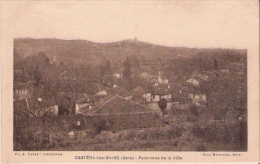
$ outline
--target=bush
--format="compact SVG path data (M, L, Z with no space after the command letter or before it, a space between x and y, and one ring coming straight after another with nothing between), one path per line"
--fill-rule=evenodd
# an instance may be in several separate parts
M196 151L207 151L206 147L202 144L201 144L196 147Z
M208 142L219 142L223 144L229 144L235 149L242 150L246 150L247 148L247 123L245 122L235 122L234 124L230 124L226 122L222 123L212 123L208 125L205 126L205 128L200 126L197 123L192 129L192 134L197 137L207 141Z

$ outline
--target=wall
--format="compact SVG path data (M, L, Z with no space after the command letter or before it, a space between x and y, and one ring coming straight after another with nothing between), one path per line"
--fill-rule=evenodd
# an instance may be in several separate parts
M151 101L151 95L152 97L151 93L147 93L142 96L147 100L145 101L149 102Z
M157 103L160 99L160 96L158 95L152 95L152 99L153 101L157 101Z
M31 97L30 93L28 89L15 89L15 93L14 97L17 99L21 99L30 98Z

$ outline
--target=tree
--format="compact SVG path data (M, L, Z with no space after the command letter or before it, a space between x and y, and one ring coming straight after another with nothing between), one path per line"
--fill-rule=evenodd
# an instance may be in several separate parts
M130 60L127 56L127 58L124 63L123 66L124 64L125 69L123 73L123 77L127 78L125 79L130 79L131 77L131 73L132 75L131 70Z
M127 58L124 63L123 66L124 64L125 70L123 72L123 76L126 80L127 84L127 88L125 89L130 90L131 89L132 83L131 74L132 76L131 70L130 61L128 57Z
M189 110L190 114L194 116L194 117L198 117L199 116L198 111L198 109L196 105L194 104L192 104L189 108Z
M217 70L218 68L218 64L216 59L214 59L214 70Z
M113 87L113 77L112 73L111 64L110 60L108 60L106 65L103 69L101 73L103 74L102 79L102 84L107 87Z
M167 100L165 98L161 98L158 103L160 108L162 111L163 112L167 107Z
M139 68L140 64L139 60L137 56L137 55L134 54L129 56L130 64L131 67Z

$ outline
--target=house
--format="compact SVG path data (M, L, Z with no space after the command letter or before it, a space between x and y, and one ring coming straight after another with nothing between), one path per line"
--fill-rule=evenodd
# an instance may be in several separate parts
M186 90L178 89L180 90L176 90L172 92L172 101L173 103L186 104L190 104L192 101L190 97L189 99L189 95L187 91Z
M171 101L171 89L170 85L157 85L159 86L155 86L152 91L151 96L152 94L151 100L155 102L158 102L161 98L165 98L167 101Z
M140 78L147 80L149 80L149 74L147 72L143 72L140 74Z
M126 129L143 128L147 128L164 126L162 119L162 112L149 108L148 107L132 101L124 99L124 98L120 96L115 95L111 97L105 102L98 107L94 108L91 112L83 113L86 119L85 119L87 124L101 124L103 129L106 130L119 130Z
M207 81L208 81L209 75L208 77L207 73L203 74L196 72L195 72L190 76L195 78L196 77L202 80Z
M193 91L195 90L189 92L189 96L188 96L191 100L192 98L192 102L198 104L206 103L207 101L206 95L202 93L199 91Z
M182 114L184 110L188 110L189 107L192 102L192 100L193 99L189 98L188 90L184 90L180 87L176 87L172 92L172 104L171 108L170 113L173 112L175 112L175 115L177 111L180 111Z
M47 115L58 115L58 106L55 102L55 101L51 99L35 98L27 98L29 99L25 99L14 101L14 110L19 110L28 115L29 116L33 117L34 116L39 117Z
M32 84L33 86L32 82L29 81L25 83L14 83L14 87L13 85L14 91L13 89L14 93L14 99L17 100L28 98L30 98L32 95L31 91L32 89Z
M195 74L194 76L194 74L190 77L192 78L187 79L186 82L192 84L197 87L199 87L199 85L203 82L208 82L209 81L209 77L206 75L199 74Z
M138 67L131 67L131 75L132 77L137 76L135 77L140 77L140 75L144 72L142 68Z
M128 100L131 100L132 98L132 97L131 93L126 90L125 88L119 86L117 87L116 87L112 89L112 93L120 96Z
M75 105L75 114L78 114L82 112L80 111L82 108L87 109L92 109L94 106L94 102L88 97L86 97L79 100L76 100Z
M94 95L101 96L107 96L108 94L108 92L107 91L103 89L104 90L101 90L97 93Z
M139 86L138 86L135 88L130 92L132 96L132 100L141 104L145 104L147 102L147 98L149 97L143 88Z
M113 75L115 78L119 78L123 77L123 73L125 68L124 69L123 67L119 69L114 72Z
M159 84L158 81L159 76L157 75L149 75L149 80L150 82L158 85Z
M186 82L190 83L197 87L198 87L200 83L200 79L196 78L192 78L194 77L191 78L186 80Z
M96 94L88 96L86 96L82 98L76 100L75 103L75 114L78 114L82 112L82 110L86 110L91 109L96 106L96 105L99 104L99 100L100 101L108 96L109 93L107 92L111 92L111 88L108 88L103 86L99 84L95 84L98 86L98 90L99 90Z
M229 74L230 72L231 71L227 68L220 68L220 72L221 72L225 74Z

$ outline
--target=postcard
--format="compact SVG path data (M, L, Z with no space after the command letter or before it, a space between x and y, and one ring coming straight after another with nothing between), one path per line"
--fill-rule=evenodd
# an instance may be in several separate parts
M195 1L49 1L4 1L0 2L2 10L1 51L1 86L2 90L1 113L1 149L2 163L188 163L259 162L259 1L253 0L249 1L229 0L213 1L209 0Z

